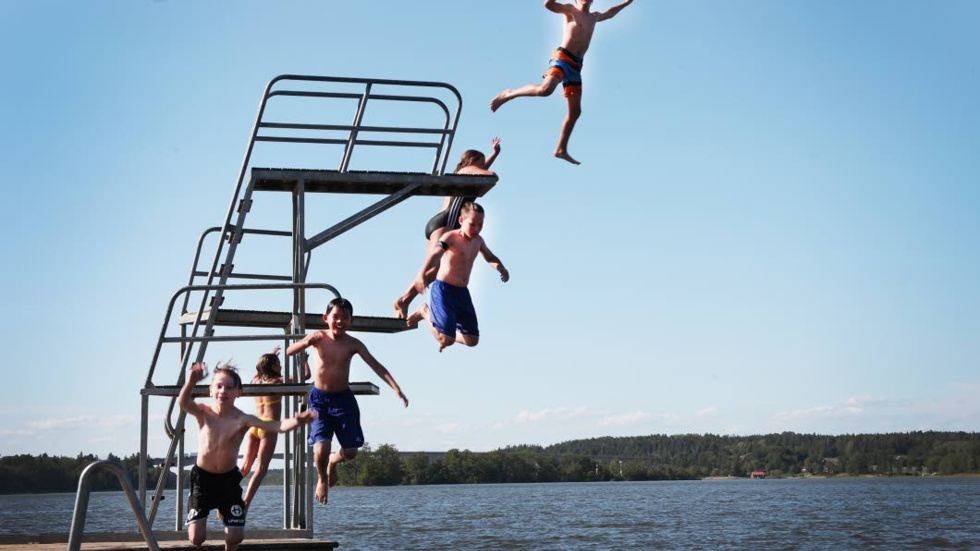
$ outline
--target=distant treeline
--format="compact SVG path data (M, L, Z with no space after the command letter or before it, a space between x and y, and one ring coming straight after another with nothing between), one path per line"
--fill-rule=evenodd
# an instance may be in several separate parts
M656 435L640 437L607 437L573 441L547 446L517 446L486 453L452 450L444 454L432 453L399 454L394 447L385 445L373 450L367 449L353 461L342 465L341 484L362 485L549 482L582 481L691 479L721 476L744 477L761 470L768 476L792 476L965 474L980 473L980 433L952 432L922 432L832 436L786 432L759 436L677 435Z
M832 436L786 432L759 436L657 435L638 437L609 437L570 441L545 447L524 445L482 453L454 449L446 452L404 453L390 445L366 446L355 460L340 465L340 484L369 486L431 484L556 482L695 479L712 476L748 476L755 471L764 471L767 476L905 475L980 473L980 432L921 432ZM97 456L55 457L44 455L38 457L25 455L0 457L0 493L75 492L79 475ZM107 458L121 464L135 485L139 461L137 454L121 459L111 455ZM93 482L93 490L119 490L118 482L109 473L100 473ZM270 472L265 482L271 484L282 481L277 472ZM148 478L155 484L160 469L153 467ZM175 487L175 476L171 473L168 488Z
M101 458L94 455L80 454L75 457L51 456L44 454L39 456L25 455L6 456L0 457L0 494L49 493L76 492L81 473L86 467ZM134 454L123 459L109 453L106 459L115 462L121 466L135 487L137 483L139 470L139 454ZM121 490L118 480L112 473L100 472L92 475L91 486L92 491ZM152 483L156 482L160 469L153 467L148 469ZM176 477L172 472L168 479L168 488L176 488Z

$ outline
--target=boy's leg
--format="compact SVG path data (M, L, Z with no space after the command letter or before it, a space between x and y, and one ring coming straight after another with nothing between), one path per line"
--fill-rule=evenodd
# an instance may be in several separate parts
M570 156L567 151L568 142L573 129L577 121L581 114L581 94L574 94L566 97L568 109L567 114L562 124L558 146L554 154L556 157L577 165L581 163Z
M244 527L225 527L225 551L235 551L238 549L238 545L244 540Z
M474 347L478 345L479 339L479 335L474 335L459 333L457 333L456 342L463 344L469 347Z
M191 544L195 546L201 546L206 539L206 525L207 519L205 518L192 521L187 524L188 535L188 539Z
M316 500L322 504L328 503L328 464L331 442L329 441L319 441L314 446L314 461L318 477L315 495Z
M551 95L561 80L554 75L548 74L544 78L540 84L528 84L512 90L508 89L501 92L491 100L490 105L491 111L495 111L500 108L503 104L517 97L528 96L547 96Z
M440 345L439 350L440 352L447 347L452 345L455 341L454 337L442 333L432 324L431 317L431 313L428 304L424 303L408 317L406 322L409 327L415 327L423 319L429 322L431 332Z

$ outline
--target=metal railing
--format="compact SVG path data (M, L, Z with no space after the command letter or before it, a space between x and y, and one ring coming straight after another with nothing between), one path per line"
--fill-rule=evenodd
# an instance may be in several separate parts
M91 476L100 471L108 471L116 476L128 500L146 544L151 551L159 551L159 546L131 484L127 476L120 466L110 461L102 460L93 463L84 469L80 476L72 522L69 535L68 551L79 551L81 547L89 500L91 481Z

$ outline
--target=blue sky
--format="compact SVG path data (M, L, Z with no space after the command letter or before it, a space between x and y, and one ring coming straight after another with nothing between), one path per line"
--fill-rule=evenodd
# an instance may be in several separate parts
M479 347L438 352L427 330L361 337L412 399L407 410L389 393L360 399L367 441L412 450L472 449L602 436L690 433L752 434L779 431L832 433L980 429L980 4L971 1L903 2L637 1L614 19L600 24L585 64L583 114L569 145L579 168L551 158L565 106L561 97L516 99L492 115L486 105L500 89L537 81L560 38L560 18L533 2L466 3L188 1L0 2L2 159L3 346L8 352L0 411L0 453L131 453L138 450L139 396L168 299L185 280L198 235L222 221L265 83L287 73L443 81L458 87L465 101L453 158L500 135L499 184L485 199L487 241L513 274L504 285L486 265L476 265L472 286L483 335ZM309 280L334 284L366 315L385 315L423 260L422 225L440 206L437 198L413 198L318 251ZM260 242L239 257L255 271L288 268L288 248ZM306 226L309 234L325 229L363 203L323 200ZM259 197L254 221L287 230L290 209L284 197ZM209 362L234 356L246 374L265 345L248 344L216 349ZM380 381L360 362L352 379ZM165 447L155 420L151 453Z

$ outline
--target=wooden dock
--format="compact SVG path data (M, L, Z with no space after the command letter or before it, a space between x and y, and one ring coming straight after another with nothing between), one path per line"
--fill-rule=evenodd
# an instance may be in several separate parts
M331 551L338 547L338 542L334 541L289 538L275 539L250 539L246 531L246 538L239 546L240 551ZM0 539L0 551L65 551L67 542L67 534L47 534L39 536L5 536ZM148 551L148 547L137 533L126 541L98 541L99 534L92 533L84 536L81 551ZM218 551L224 549L223 533L212 534L209 530L208 538L202 547L191 546L186 537L186 533L182 539L168 539L158 538L159 548L171 551Z

